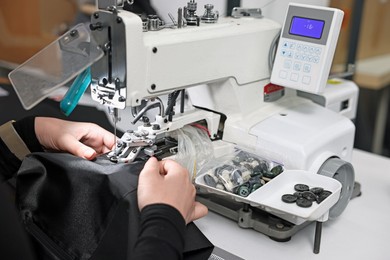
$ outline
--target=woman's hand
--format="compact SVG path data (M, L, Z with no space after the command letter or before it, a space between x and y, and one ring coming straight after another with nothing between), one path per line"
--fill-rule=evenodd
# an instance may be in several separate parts
M167 204L177 209L181 214L185 220L186 224L192 221L200 218L206 215L208 211L207 207L200 203L195 201L196 190L193 184L192 184L187 170L173 160L164 160L160 162L152 156L145 165L139 176L138 193L138 201L139 209L141 210L147 205L160 203Z
M56 151L68 152L77 156L90 160L96 157L96 156L110 151L115 144L115 135L95 124L91 123L72 122L54 118L44 117L35 117L35 133L40 144L47 150Z

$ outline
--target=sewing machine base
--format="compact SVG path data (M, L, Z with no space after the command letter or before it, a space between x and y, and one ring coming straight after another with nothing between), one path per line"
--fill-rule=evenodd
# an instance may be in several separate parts
M280 242L288 242L294 234L311 223L310 220L299 225L294 224L266 212L260 209L244 203L236 202L219 197L212 194L198 194L197 200L207 206L209 210L228 218L237 222L240 227L245 228L250 228L266 235L273 240Z
M258 208L250 206L249 204L237 202L212 194L198 194L196 200L202 203L208 207L208 209L214 212L237 222L240 227L245 228L250 228L266 235L271 239L278 242L288 242L295 233L312 223L311 221L307 221L299 225L294 224L266 212ZM321 238L321 222L317 222L314 237L315 235L313 252L318 255L319 251ZM361 196L361 186L359 182L354 182L351 199Z

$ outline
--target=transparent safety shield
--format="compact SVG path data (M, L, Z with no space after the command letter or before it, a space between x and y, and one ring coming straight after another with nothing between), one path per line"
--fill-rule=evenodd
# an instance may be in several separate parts
M9 78L22 104L25 109L30 109L40 102L56 89L69 81L75 77L104 55L104 53L91 36L90 31L84 24L79 24L60 37L10 73Z

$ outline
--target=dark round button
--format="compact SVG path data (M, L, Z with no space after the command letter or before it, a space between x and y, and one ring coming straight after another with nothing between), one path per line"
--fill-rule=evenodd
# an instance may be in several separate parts
M313 192L309 191L305 191L303 192L302 193L302 197L308 200L312 201L316 201L317 197Z
M291 194L283 194L281 198L283 202L289 203L293 203L297 201L297 197L295 195Z
M311 201L307 199L302 197L303 198L299 198L296 200L296 204L301 207L306 208L311 207L312 205L312 201Z
M238 195L242 196L243 197L247 197L250 193L249 187L245 185L243 185L239 187L238 191Z
M317 195L319 195L324 189L321 187L314 187L310 189L310 191Z
M295 190L300 192L307 191L309 190L309 186L305 184L296 184L294 187Z
M304 192L299 192L297 191L292 194L294 195L298 198L302 197L302 193Z
M277 165L270 170L275 176L278 175L283 172L283 167L281 165Z
M332 192L327 190L323 190L317 197L317 203L321 203L323 201L329 196L333 193Z

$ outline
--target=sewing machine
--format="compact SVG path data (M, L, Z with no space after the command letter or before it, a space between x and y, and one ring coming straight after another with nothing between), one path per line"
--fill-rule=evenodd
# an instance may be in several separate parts
M289 240L294 233L312 221L322 222L340 215L347 205L352 193L354 184L354 172L350 163L355 129L351 120L344 115L353 118L356 110L357 88L351 81L337 80L337 85L326 82L336 42L322 42L331 46L327 53L325 70L318 70L312 80L321 83L313 89L301 88L302 84L290 86L273 74L274 84L270 83L273 61L281 68L286 62L277 58L282 46L276 51L282 25L261 16L261 9L234 8L232 17L220 17L211 4L205 6L204 15L197 15L197 5L194 0L190 0L185 7L178 9L177 21L171 14L172 23L163 23L157 16L144 17L122 10L120 4L113 0L99 0L99 10L91 18L91 37L87 37L82 27L76 27L58 40L56 47L67 54L77 55L80 42L69 48L68 44L76 38L83 38L83 43L91 41L90 50L82 53L80 60L88 60L79 66L74 65L77 58L72 58L72 72L51 83L40 85L60 85L64 78L74 76L85 70L90 77L85 85L80 78L75 92L65 100L72 101L81 95L79 85L90 86L92 98L100 104L108 106L116 124L118 120L118 109L132 108L133 123L143 121L136 129L126 132L117 142L115 149L108 155L113 162L132 162L142 152L151 156L159 153L168 133L196 123L207 128L214 152L214 157L221 157L237 148L283 167L283 173L247 197L240 196L229 190L212 187L205 182L203 176L206 172L199 172L195 180L199 195L198 199L212 210L236 221L241 227L254 229L280 241ZM323 202L310 208L295 208L281 202L280 195L292 192L292 188L297 182L309 184L313 187L321 185L332 190L332 195ZM14 86L20 85L19 81L21 68L9 76ZM314 103L318 97L334 101L327 107ZM294 9L331 10L307 6L292 5ZM160 97L169 94L168 102L166 106ZM154 118L146 117L146 112L156 111ZM290 45L286 55L294 55ZM310 59L303 58L302 63L309 63ZM175 102L181 94L183 102ZM282 31L282 37L289 33Z

